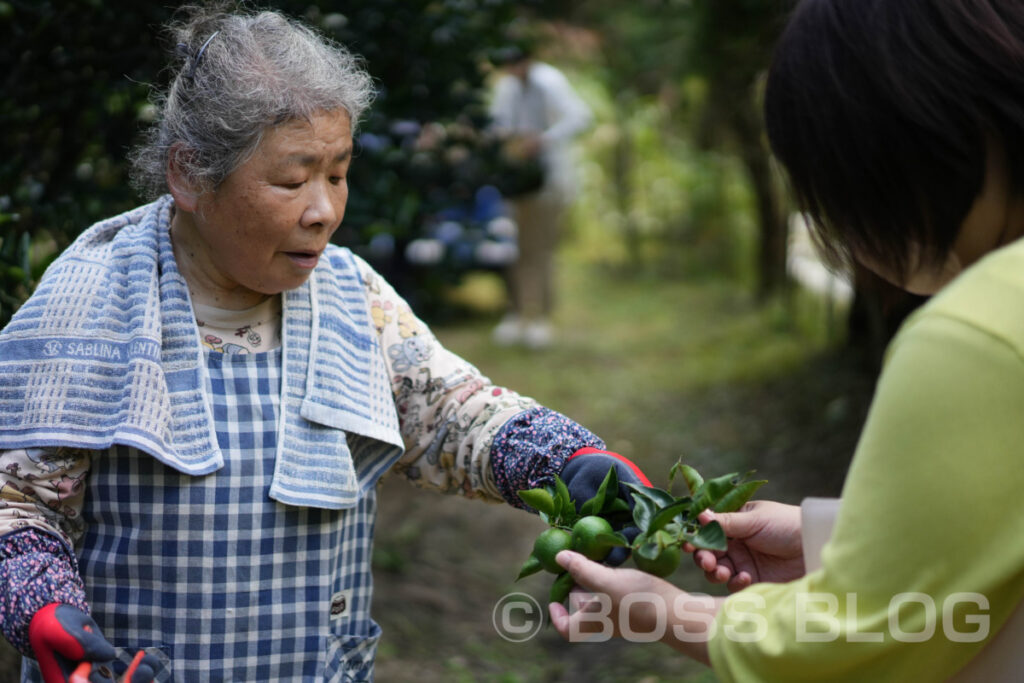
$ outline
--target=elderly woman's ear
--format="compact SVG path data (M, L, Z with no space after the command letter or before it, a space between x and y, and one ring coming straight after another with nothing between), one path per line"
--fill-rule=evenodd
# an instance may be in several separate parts
M197 181L191 177L187 170L188 166L187 157L195 153L180 142L172 145L168 153L166 177L168 188L175 201L175 206L182 210L190 213L195 211L202 189Z

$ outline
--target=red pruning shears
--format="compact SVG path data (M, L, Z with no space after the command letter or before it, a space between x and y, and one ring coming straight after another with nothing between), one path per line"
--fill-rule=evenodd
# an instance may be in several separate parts
M44 683L115 683L114 673L109 665L115 657L115 649L102 635L97 624L88 614L71 605L52 603L37 611L29 624L29 639L38 663ZM140 651L136 655L128 669L117 683L150 683L160 666L156 657Z
M113 672L105 665L92 662L82 662L71 674L68 683L97 683L101 681L114 681ZM120 680L121 683L138 683L133 678L146 656L143 651L138 651L124 675ZM149 673L141 677L139 681L152 681L152 668Z

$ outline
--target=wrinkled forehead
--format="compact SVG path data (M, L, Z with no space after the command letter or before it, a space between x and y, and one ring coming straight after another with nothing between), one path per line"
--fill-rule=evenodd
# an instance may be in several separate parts
M352 147L352 138L350 118L346 110L340 109L326 112L317 112L307 118L292 118L269 128L264 132L253 156L273 158L278 164L285 161L291 163L309 164L319 161L343 161L351 155Z

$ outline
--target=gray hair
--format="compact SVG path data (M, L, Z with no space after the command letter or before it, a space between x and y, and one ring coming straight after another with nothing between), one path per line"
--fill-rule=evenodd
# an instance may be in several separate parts
M133 185L149 199L168 192L166 175L170 153L188 178L204 189L213 189L252 154L269 128L294 119L309 119L316 111L347 111L354 131L360 117L374 98L373 82L357 58L344 48L300 23L275 12L248 13L190 7L185 20L167 26L182 58L166 94L159 93L153 98L157 116L143 143L131 153Z

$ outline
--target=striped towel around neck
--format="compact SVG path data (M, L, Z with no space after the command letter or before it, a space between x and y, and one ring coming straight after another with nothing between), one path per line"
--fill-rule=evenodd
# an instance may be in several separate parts
M0 334L0 449L65 446L100 450L118 444L137 447L180 472L199 476L219 470L224 464L204 390L204 356L186 285L175 263L168 230L174 201L168 196L97 224L82 234L50 267L35 292ZM332 509L351 508L361 492L345 432L380 441L389 462L404 449L387 372L366 304L364 289L350 252L331 245L306 284L283 294L283 373L281 433L270 497L283 503Z

